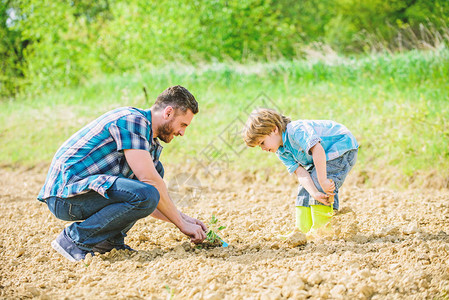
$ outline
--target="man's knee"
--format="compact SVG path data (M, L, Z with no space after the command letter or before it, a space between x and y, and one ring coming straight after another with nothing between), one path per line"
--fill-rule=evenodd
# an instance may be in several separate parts
M160 197L160 195L157 189L153 186L146 184L140 187L135 191L136 195L135 201L132 201L135 203L132 203L135 207L141 210L147 211L149 215L150 214L155 210L158 204Z

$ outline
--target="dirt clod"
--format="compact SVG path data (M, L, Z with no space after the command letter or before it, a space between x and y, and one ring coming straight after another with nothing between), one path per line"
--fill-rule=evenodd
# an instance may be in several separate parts
M295 247L307 244L307 239L305 234L298 230L296 230L290 234L286 239L286 242L289 246L294 247Z

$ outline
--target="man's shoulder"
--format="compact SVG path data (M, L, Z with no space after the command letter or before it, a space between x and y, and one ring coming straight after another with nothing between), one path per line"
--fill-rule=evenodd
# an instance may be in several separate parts
M121 120L125 120L130 119L128 120L144 119L146 122L151 123L151 118L148 112L144 110L137 108L128 106L126 107L120 107L110 111L101 116L100 119L106 119L111 121L115 121L121 119Z
M124 106L126 107L120 107L112 110L106 113L105 115L124 115L122 116L131 115L141 115L146 116L146 112L144 110L137 108L129 106Z

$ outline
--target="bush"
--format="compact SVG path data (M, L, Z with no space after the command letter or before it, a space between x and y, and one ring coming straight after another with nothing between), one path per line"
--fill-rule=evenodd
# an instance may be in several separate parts
M101 73L118 73L176 62L187 64L196 64L209 61L256 61L283 58L291 59L302 55L304 47L315 42L321 42L340 52L351 53L376 50L399 50L420 47L432 47L448 41L449 3L444 0L396 0L392 1L324 0L306 0L302 1L286 0L220 0L202 1L175 0L148 1L138 0L123 1L109 0L38 1L0 0L0 27L2 68L0 72L1 96L14 94L19 90L37 91L82 83Z

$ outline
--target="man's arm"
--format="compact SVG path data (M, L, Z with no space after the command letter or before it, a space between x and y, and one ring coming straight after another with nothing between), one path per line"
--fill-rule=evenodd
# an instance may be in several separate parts
M156 208L152 214L151 215L151 216L160 220L162 220L168 222L172 222L169 219Z
M165 183L158 173L154 166L150 153L144 150L128 149L124 151L126 160L135 175L139 181L144 182L153 186L159 191L160 199L156 209L185 234L191 237L193 242L200 242L204 240L206 236L204 231L201 226L187 222L181 215L170 198ZM160 216L157 212L156 215Z
M298 167L295 172L300 183L309 193L313 198L322 203L326 205L330 205L327 195L320 192L318 190L313 182L313 181L308 171L303 168L302 166L298 166Z
M316 170L319 183L324 192L328 195L332 195L335 189L335 185L332 181L327 178L326 161L326 155L324 149L319 141L317 144L313 146L310 150L312 153L314 164Z
M186 221L190 223L196 224L202 227L202 228L206 233L208 230L208 229L204 223L183 213L179 211L180 214L182 218ZM169 219L156 208L156 210L150 215L153 217L167 222L171 222Z

